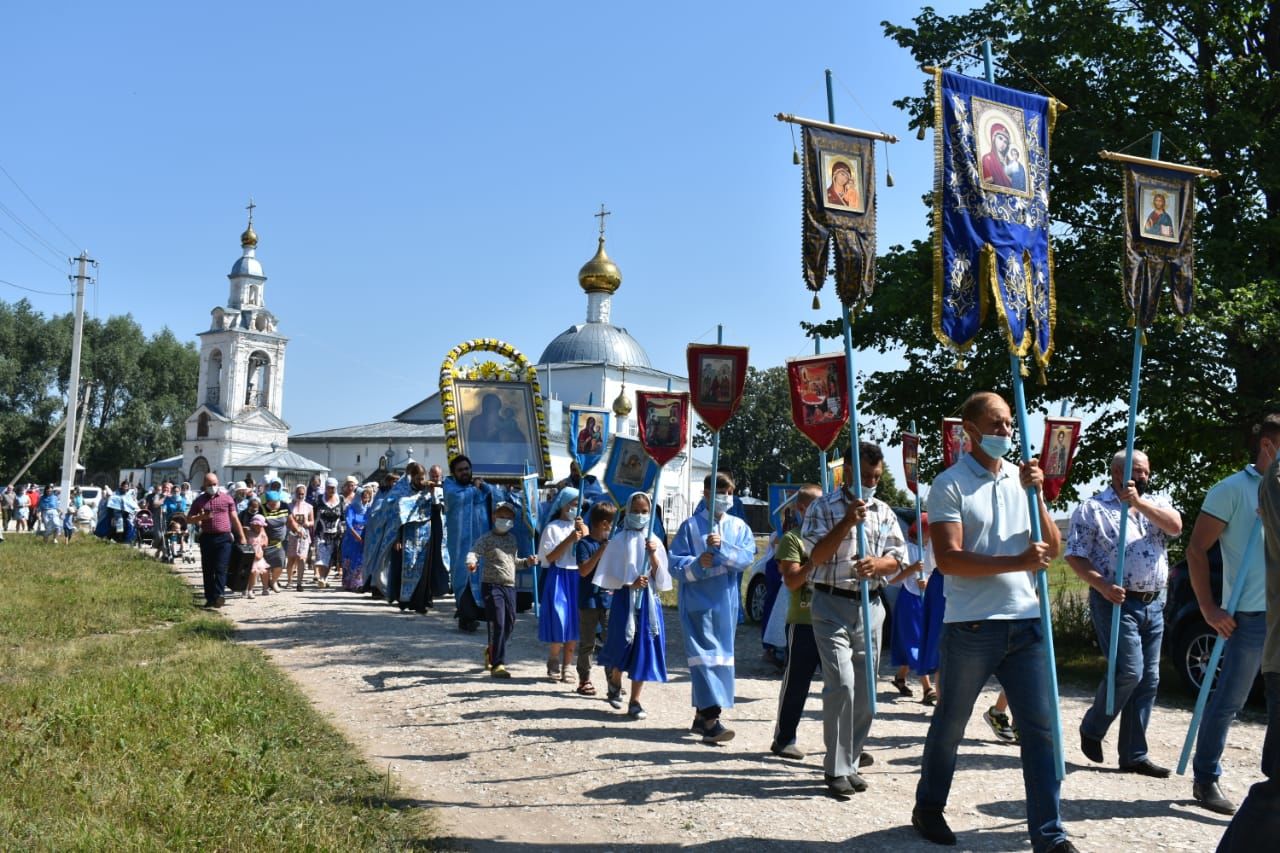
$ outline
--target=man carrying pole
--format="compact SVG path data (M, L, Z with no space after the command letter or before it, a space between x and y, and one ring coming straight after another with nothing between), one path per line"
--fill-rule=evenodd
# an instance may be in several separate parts
M1159 682L1161 642L1164 630L1163 610L1168 571L1166 542L1182 534L1181 516L1166 497L1149 494L1150 465L1143 451L1117 452L1110 461L1111 486L1080 504L1072 516L1065 558L1078 577L1090 585L1089 608L1101 649L1110 648L1112 604L1122 607L1119 636L1114 710L1107 712L1107 685L1104 681L1080 725L1081 750L1092 762L1103 763L1102 739L1117 716L1121 719L1118 743L1120 769L1154 778L1168 778L1171 770L1154 764L1148 756L1146 733ZM1136 534L1125 539L1129 570L1122 586L1117 577L1122 512L1129 515ZM1133 476L1127 481L1122 480L1127 461Z
M1263 549L1248 543L1257 536L1258 494L1263 474L1275 460L1280 442L1280 413L1272 413L1255 427L1256 454L1254 463L1215 484L1206 495L1191 534L1186 553L1191 583L1205 622L1227 640L1216 685L1202 713L1193 761L1193 798L1207 809L1220 814L1233 814L1236 806L1222 793L1219 783L1222 769L1220 763L1229 728L1243 706L1260 669L1266 628L1266 607ZM1208 551L1216 541L1222 553L1224 602L1235 593L1239 603L1233 616L1215 601L1209 575ZM1214 679L1213 670L1207 670L1204 678Z
M885 578L904 570L906 551L901 529L890 506L872 497L885 468L881 448L866 441L860 445L860 482L864 498L854 496L854 456L845 456L843 487L814 502L806 513L802 536L810 552L812 596L810 607L814 636L823 672L824 777L829 792L843 798L867 788L866 780L858 773L859 762L872 721L875 680L864 673L878 671L879 638L884 619L883 588Z
M1265 534L1265 548L1267 627L1261 666L1265 687L1268 722L1261 758L1261 770L1266 778L1252 787L1219 843L1218 853L1248 853L1280 837L1280 461L1272 463L1263 476L1258 495L1261 527Z
M940 673L940 698L927 734L911 823L925 839L950 846L957 842L943 815L956 768L958 747L981 690L993 674L1004 688L1020 731L1020 748L1029 829L1034 850L1064 853L1075 850L1062 826L1059 805L1061 783L1056 774L1053 735L1055 710L1039 603L1031 572L1045 568L1060 550L1060 537L1040 493L1044 475L1034 459L1017 466L1003 458L1010 450L1014 423L1008 402L993 392L976 392L965 401L960 415L973 449L935 479L928 498L931 539L938 570L945 576L947 596ZM1035 490L1043 541L1036 541L1026 508L1024 490Z

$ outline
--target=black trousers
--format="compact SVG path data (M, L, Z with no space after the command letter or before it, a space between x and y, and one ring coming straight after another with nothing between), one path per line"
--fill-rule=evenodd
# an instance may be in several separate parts
M1263 673L1267 703L1268 723L1261 758L1261 768L1266 779L1253 785L1224 834L1217 849L1218 853L1241 853L1269 848L1280 834L1280 673ZM1264 842L1264 838L1272 838L1273 842Z
M782 747L793 742L815 674L820 666L820 659L811 624L787 624L786 629L788 647L787 664L783 674L779 697L779 709L773 737L774 746Z
M490 657L490 663L495 666L505 663L505 655L507 644L513 631L516 617L516 591L514 587L488 583L482 583L482 595L488 626Z

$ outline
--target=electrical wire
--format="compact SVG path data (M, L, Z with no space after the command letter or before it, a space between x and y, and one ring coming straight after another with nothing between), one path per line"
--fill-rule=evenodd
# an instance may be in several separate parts
M51 268L60 273L64 272L64 270L55 265L3 228L0 228L0 232L11 239L14 243L28 252L34 257Z
M69 295L74 296L74 293L69 291L51 291L32 288L2 279L0 279L0 284L10 286L22 291L44 295L60 296Z
M2 212L10 218L32 238L52 254L56 258L62 259L67 253L59 250L50 243L30 226L19 217L9 208L0 202L0 212Z
M23 196L60 235L68 240L70 245L76 246L81 244L69 235L55 222L44 211L18 183L14 177L0 164L0 170L18 190Z

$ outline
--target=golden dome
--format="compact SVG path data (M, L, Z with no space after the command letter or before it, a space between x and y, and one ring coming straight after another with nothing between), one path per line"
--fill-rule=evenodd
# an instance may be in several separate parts
M620 418L629 416L633 409L633 406L627 393L624 385L617 397L613 402L612 409L615 415Z
M580 285L584 291L589 293L594 292L615 293L621 285L622 275L616 264L610 259L605 250L605 240L602 234L599 239L597 253L580 270L578 277Z
M258 238L250 223L241 236L241 242L242 248L247 249L255 248L258 242Z

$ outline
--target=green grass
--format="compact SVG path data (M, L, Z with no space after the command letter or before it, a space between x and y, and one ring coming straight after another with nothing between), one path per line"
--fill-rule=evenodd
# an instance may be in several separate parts
M230 642L231 626L222 618L193 608L190 588L162 565L119 546L84 539L69 546L46 546L27 536L13 536L0 547L0 791L0 849L51 850L284 850L425 849L433 832L429 813L419 808L400 808L389 785L314 711L297 688L256 649Z

